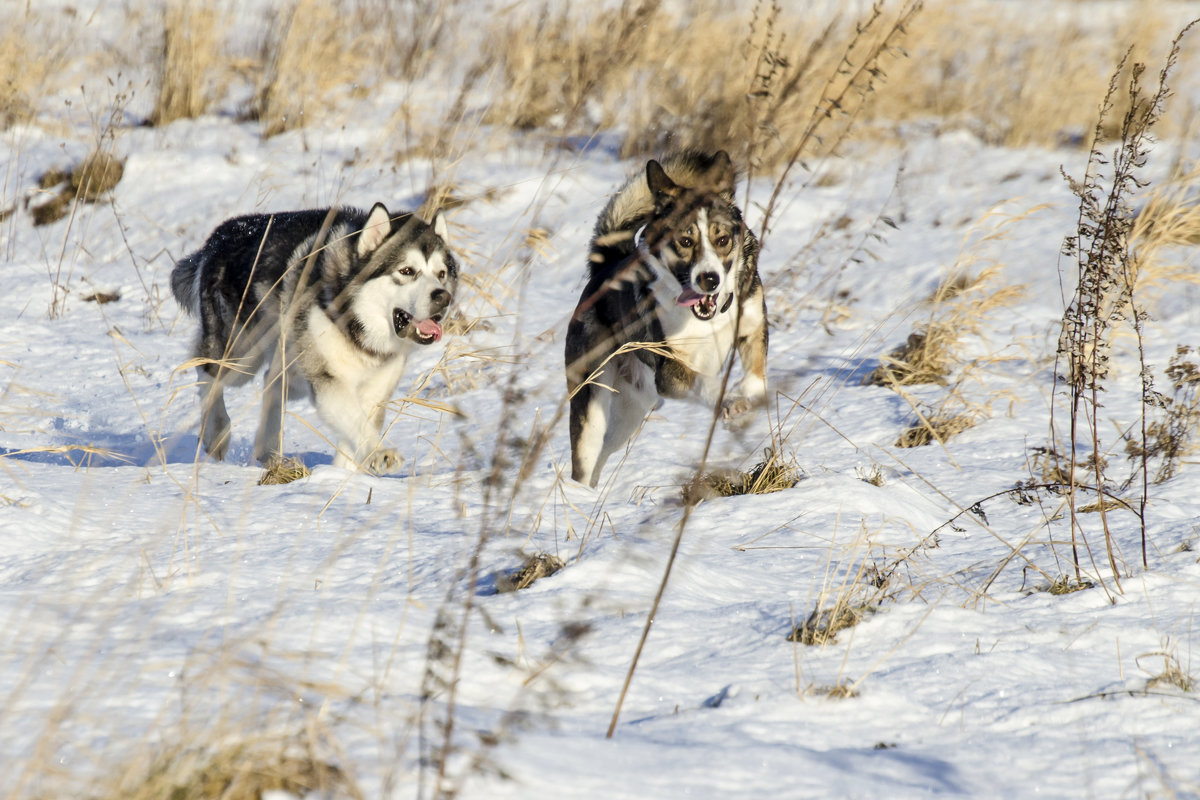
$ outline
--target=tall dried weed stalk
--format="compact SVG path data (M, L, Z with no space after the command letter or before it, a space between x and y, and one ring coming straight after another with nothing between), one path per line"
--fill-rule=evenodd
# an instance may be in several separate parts
M1066 401L1069 445L1062 473L1069 480L1066 488L1076 580L1082 581L1079 549L1087 544L1081 521L1079 495L1086 474L1099 497L1098 510L1109 566L1119 590L1120 576L1103 493L1107 484L1100 418L1101 396L1109 386L1114 326L1128 325L1136 336L1141 364L1143 402L1152 394L1151 376L1144 359L1143 328L1145 314L1135 294L1138 278L1130 241L1135 219L1130 199L1147 185L1140 176L1152 145L1151 130L1160 118L1169 93L1166 80L1176 62L1182 39L1194 22L1177 34L1158 77L1157 90L1146 96L1140 83L1146 67L1137 61L1126 71L1127 60L1123 57L1112 78L1102 104L1084 177L1078 181L1066 176L1079 202L1076 235L1066 238L1061 254L1075 264L1076 284L1071 301L1064 312L1057 353L1056 392L1061 388ZM1127 74L1125 110L1119 129L1119 139L1110 157L1101 150L1108 119L1118 101L1121 78ZM1141 521L1143 566L1147 560L1145 506L1149 487L1144 484L1138 513ZM1051 420L1051 441L1056 441L1056 408ZM1147 427L1143 403L1142 436L1144 441Z

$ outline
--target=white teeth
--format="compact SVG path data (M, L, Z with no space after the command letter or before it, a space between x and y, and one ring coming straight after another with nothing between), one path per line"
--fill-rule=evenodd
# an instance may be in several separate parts
M701 320L708 320L715 316L716 306L716 297L713 295L705 295L691 307L695 316Z

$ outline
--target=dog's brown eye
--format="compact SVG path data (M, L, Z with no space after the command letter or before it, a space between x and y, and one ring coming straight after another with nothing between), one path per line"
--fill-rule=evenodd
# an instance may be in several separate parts
M437 277L439 281L440 281L444 280L446 276L446 270L442 270L438 272Z
M717 238L715 245L720 249L724 249L728 247L730 243L730 237L726 235L722 235Z
M677 245L682 249L690 249L694 246L694 242L692 238L687 236L681 236L676 241Z
M415 270L410 266L404 266L399 269L398 273L403 276L411 276L415 274Z

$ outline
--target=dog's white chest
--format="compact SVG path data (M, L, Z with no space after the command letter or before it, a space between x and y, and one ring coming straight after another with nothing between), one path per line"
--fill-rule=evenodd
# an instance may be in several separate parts
M735 333L734 320L732 312L719 313L713 320L699 320L687 308L672 306L661 317L666 342L674 352L677 358L697 373L710 377L719 375L724 367L734 343Z
M307 348L311 350L311 354L320 359L331 373L341 376L360 372L368 368L367 355L353 345L320 308L312 306L307 313Z

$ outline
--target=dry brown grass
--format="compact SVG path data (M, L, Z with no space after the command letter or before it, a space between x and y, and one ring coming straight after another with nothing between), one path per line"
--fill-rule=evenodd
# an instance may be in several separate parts
M786 639L811 646L833 644L839 632L855 626L864 619L874 614L897 590L892 584L892 577L896 564L890 564L882 570L865 558L848 560L839 578L835 573L827 575L826 584L812 610L803 621L792 629Z
M1161 650L1139 655L1136 660L1138 666L1150 675L1146 684L1146 690L1171 686L1184 692L1192 692L1196 687L1196 680L1179 658L1177 645L1168 637L1163 640ZM1146 660L1154 661L1161 659L1162 667L1158 670L1148 669L1142 662Z
M628 1L607 9L581 4L515 5L468 29L457 2L358 0L295 0L266 20L240 15L236 24L261 27L261 50L251 58L232 53L230 30L219 10L190 0L169 0L159 20L142 22L153 34L149 47L132 48L103 63L112 72L147 68L157 76L151 121L162 123L208 111L232 80L249 80L256 86L250 110L268 136L302 126L310 119L369 96L385 82L435 76L454 103L455 135L478 137L477 114L500 128L541 131L551 136L590 137L600 130L617 132L624 157L683 147L724 148L753 170L775 170L792 158L806 159L831 154L846 137L892 136L897 122L914 120L970 129L989 142L1015 146L1080 142L1093 123L1108 73L1131 45L1134 60L1155 60L1165 49L1177 21L1152 0L1106 10L1104 18L1059 13L1036 15L1004 4L893 0L826 16L800 12L776 0L733 4L704 0L680 10L655 0ZM95 72L100 44L69 30L54 13L28 7L0 36L0 126L33 117L72 66ZM1163 120L1167 133L1186 133L1192 121L1182 103ZM400 109L415 142L437 134L408 109Z
M373 90L388 80L417 78L437 61L446 71L436 79L443 81L446 75L458 77L457 64L463 59L450 35L456 15L456 1L418 0L400 5L378 0L296 0L273 17L263 43L261 65L252 113L261 123L264 136L271 136L306 125L310 118L325 119L333 107L353 100L372 102Z
M1061 596L1093 588L1094 584L1090 581L1085 579L1081 580L1077 580L1064 576L1060 576L1053 581L1047 589L1050 595Z
M264 42L262 56L263 68L258 83L253 110L262 127L263 135L268 137L305 126L309 113L321 114L321 103L336 88L354 86L363 76L368 63L362 40L366 33L348 27L337 5L313 0L299 0L275 16Z
M296 457L283 457L271 461L264 470L258 482L259 485L283 485L309 476L311 473L302 460Z
M624 157L684 148L729 150L739 162L770 168L792 157L798 140L824 149L841 140L843 132L830 133L821 145L811 134L815 119L842 126L869 98L879 56L897 56L881 45L888 14L822 19L787 11L775 1L737 8L712 0L692 4L681 14L655 0L646 0L600 11L578 5L508 19L482 63L496 65L501 76L499 97L489 110L488 120L520 129L538 128L573 136L588 136L601 128L620 132ZM866 79L842 66L872 64ZM855 81L855 91L830 91Z
M124 163L110 153L102 150L95 150L74 167L50 169L39 178L39 186L45 198L30 207L34 225L43 225L55 222L69 214L74 202L97 202L104 199L116 186L124 175Z
M1131 257L1129 267L1133 273L1134 293L1143 303L1154 304L1167 292L1177 291L1181 284L1200 285L1200 277L1189 257L1200 242L1200 163L1174 178L1157 186L1149 195L1138 212L1129 234Z
M157 79L157 96L150 118L152 124L163 125L178 119L198 117L208 110L223 82L227 80L223 44L226 33L224 21L212 5L178 0L166 6L163 11L163 37L155 72Z
M1160 60L1180 22L1168 18L1160 3L1147 0L1105 9L1104 19L1087 14L1029 13L1029 7L993 3L929 2L905 44L911 56L892 67L888 91L882 94L872 112L881 120L924 119L943 125L966 126L991 143L1013 146L1087 143L1086 136L1095 123L1099 99L1103 97L1111 72L1127 49L1133 46L1133 60Z
M173 800L258 800L271 791L298 797L316 796L360 800L363 796L352 779L326 758L322 742L305 731L289 735L261 734L256 738L207 747L200 743L191 743L163 750L145 767L132 766L114 787L96 796L96 800L159 800L164 797Z
M0 32L0 130L5 130L13 125L33 121L42 105L42 98L57 88L66 64L87 57L74 49L73 26L64 23L56 14L35 9L30 5L18 11L11 3L6 11L3 28Z
M659 13L660 0L647 0L637 4L626 2L617 8L596 10L567 4L555 10L545 5L535 15L509 14L493 37L489 36L482 63L498 65L503 79L498 100L488 109L487 120L522 130L551 127L568 132L601 120L589 118L587 104L593 101L604 103L616 83L647 56L647 43L659 35L664 15Z
M801 476L801 472L794 460L781 456L774 448L768 448L764 453L763 460L746 470L716 470L706 473L682 487L681 496L685 505L691 505L706 500L739 495L773 493L790 488L796 484Z
M538 580L556 573L564 567L562 559L552 554L539 552L529 556L520 568L501 576L497 580L497 591L503 593L526 589Z
M927 445L933 442L944 443L958 434L973 427L978 421L975 415L968 413L956 413L937 410L926 414L918 413L918 423L904 430L893 445L900 448L909 448Z
M932 383L944 384L953 371L968 360L960 351L960 343L965 337L978 335L991 316L1015 303L1024 295L1023 286L1003 285L994 286L1002 275L999 266L990 266L971 278L957 265L948 277L941 281L927 302L929 310L927 319L899 346L880 358L880 365L865 377L864 384L895 387Z
M706 0L679 14L651 0L598 11L572 6L507 17L480 63L499 67L501 93L487 114L490 122L581 137L605 128L622 134L621 153L627 157L676 148L729 149L740 162L768 170L786 161L795 142L804 142L801 159L830 153L857 119L854 136L886 134L894 123L909 120L933 121L944 127L967 127L989 142L1011 146L1079 144L1092 125L1111 70L1130 46L1135 59L1152 59L1165 52L1176 22L1149 0L1113 11L1110 23L1081 15L1035 14L998 4L933 1L909 16L904 2L881 2L856 18L844 13L829 18L797 13L773 1L736 8ZM1184 132L1190 123L1182 108L1175 116L1174 132ZM824 128L820 137L808 136L816 121ZM902 19L899 34L889 39L890 26ZM867 64L866 74L851 74Z

